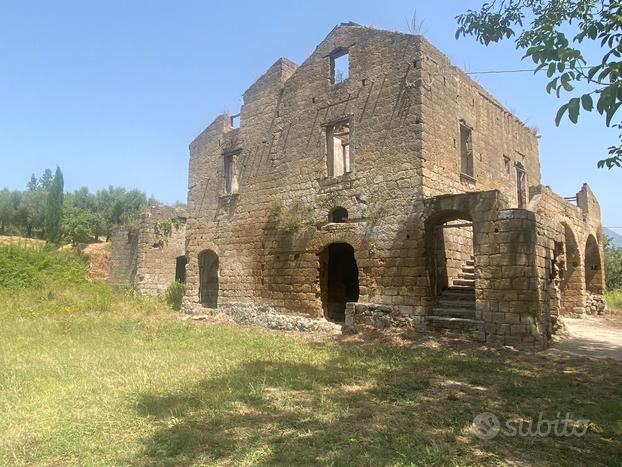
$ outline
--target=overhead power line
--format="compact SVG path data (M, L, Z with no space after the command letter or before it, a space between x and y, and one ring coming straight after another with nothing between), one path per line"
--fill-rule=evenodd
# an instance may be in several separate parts
M514 70L490 70L484 71L464 72L469 75L486 74L501 74L516 73L531 72L535 72L537 69L518 69ZM579 66L574 69L588 69L593 67L591 66Z

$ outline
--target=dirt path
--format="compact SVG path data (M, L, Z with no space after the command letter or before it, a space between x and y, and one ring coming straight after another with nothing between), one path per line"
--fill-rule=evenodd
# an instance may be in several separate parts
M606 316L604 317L592 317L584 319L565 319L564 322L568 330L568 336L562 338L551 347L547 352L556 353L567 353L575 355L597 358L611 358L622 361L622 316Z

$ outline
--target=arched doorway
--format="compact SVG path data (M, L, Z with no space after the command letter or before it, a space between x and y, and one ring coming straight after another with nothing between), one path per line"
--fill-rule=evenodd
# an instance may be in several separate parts
M320 285L323 309L325 317L329 320L339 322L345 322L345 308L347 302L357 302L359 297L359 275L353 247L346 243L333 243L324 248L320 254Z
M589 234L586 244L585 251L585 260L584 264L585 274L585 286L587 291L596 294L603 294L603 278L602 273L600 252L598 244L594 236Z
M560 265L560 271L561 313L567 313L572 312L574 308L582 307L582 293L583 287L581 270L581 261L579 249L576 237L572 230L565 222L563 225L565 230L564 241L564 258L558 258Z
M199 254L198 258L199 268L199 295L201 304L206 307L211 308L216 308L218 301L219 277L218 279L219 267L219 259L216 253L210 250L205 250Z

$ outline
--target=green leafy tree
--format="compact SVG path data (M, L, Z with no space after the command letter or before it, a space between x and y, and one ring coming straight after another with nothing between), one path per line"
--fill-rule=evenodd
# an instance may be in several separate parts
M608 289L622 289L622 248L616 247L610 237L605 236L604 245L605 266L606 278L606 285Z
M34 172L31 176L31 177L27 184L27 189L30 191L34 191L38 189L39 187L39 181L35 175Z
M8 227L14 222L15 216L15 209L13 195L8 189L4 189L0 191L0 234L4 235L6 232Z
M52 184L53 180L54 180L54 176L50 168L44 170L44 174L40 177L38 185L42 188L46 190L48 190Z
M62 231L63 212L64 192L64 182L63 175L59 167L57 167L54 177L47 192L47 203L45 215L45 226L46 238L50 243L59 244L61 239Z
M63 223L62 228L63 238L68 241L74 246L80 243L86 243L91 242L94 238L94 213L81 207L73 205L69 205L64 208L63 213Z
M547 93L555 93L559 98L565 93L570 95L569 100L560 107L556 116L557 126L565 115L574 123L578 121L581 111L590 112L596 110L604 119L606 125L622 129L618 112L622 102L622 2L607 0L494 0L483 4L479 10L470 10L457 17L458 25L456 37L473 36L482 44L487 45L506 39L514 40L517 48L525 52L524 58L531 59L536 65L536 72L545 73L550 80L546 87ZM598 162L599 167L622 167L622 144L609 146L609 155ZM586 57L593 48L598 50L599 58L596 63L588 63ZM578 85L583 91L577 90Z

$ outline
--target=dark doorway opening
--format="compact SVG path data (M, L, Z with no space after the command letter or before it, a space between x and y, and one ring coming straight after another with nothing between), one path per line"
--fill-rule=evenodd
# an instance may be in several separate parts
M326 319L337 322L344 322L346 303L351 302L357 302L359 298L359 276L353 247L346 243L335 243L327 246L320 255L320 285L324 312Z
M176 267L175 280L176 282L185 283L186 281L186 270L187 260L186 256L180 256L176 258Z
M206 250L199 254L199 271L200 287L199 289L200 301L203 306L210 308L217 308L219 283L218 282L219 260L217 254L210 250Z

